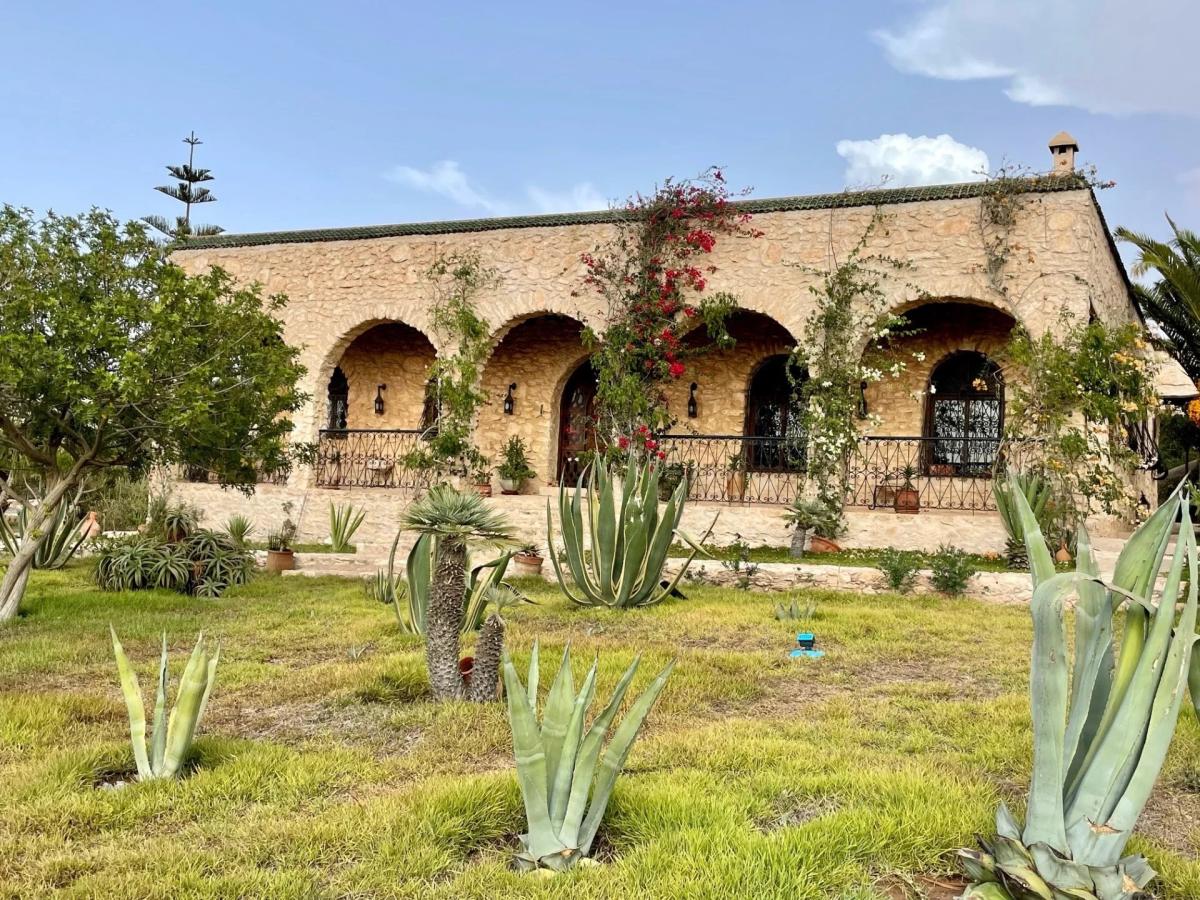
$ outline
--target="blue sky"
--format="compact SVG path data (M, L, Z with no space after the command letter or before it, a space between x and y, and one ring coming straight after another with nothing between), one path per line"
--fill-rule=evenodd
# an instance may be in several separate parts
M151 190L164 179L163 164L183 160L181 138L194 128L204 141L197 163L214 170L217 201L195 217L240 232L602 207L668 175L691 175L714 163L759 196L835 191L890 175L892 184L955 180L1006 160L1046 168L1048 137L1064 128L1080 140L1082 157L1119 185L1101 196L1109 221L1163 234L1163 212L1200 229L1200 68L1194 61L1200 6L1195 0L936 0L895 2L575 3L285 3L241 1L203 4L8 3L0 92L0 202L74 212L99 204L126 218L175 212L172 202Z

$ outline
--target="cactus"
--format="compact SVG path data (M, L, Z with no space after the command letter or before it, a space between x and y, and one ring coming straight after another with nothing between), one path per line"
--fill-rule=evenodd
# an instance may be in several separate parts
M688 492L687 478L681 481L659 514L658 503L659 467L630 459L623 478L617 479L603 463L595 463L581 476L573 491L561 484L559 490L559 514L566 565L571 578L568 582L554 545L553 517L547 500L547 543L557 579L567 597L579 605L628 608L656 604L672 593L715 525L716 517L698 543L678 530ZM692 551L669 584L661 578L669 549L675 535L688 544ZM584 539L583 478L587 477L586 504L590 538Z
M1052 556L1024 493L1013 483L1009 484L1025 538L1035 585L1032 606L1034 629L1031 676L1034 760L1024 829L1002 804L997 813L995 837L980 841L981 850L960 850L960 862L973 883L963 895L964 900L1023 900L1028 899L1121 900L1134 897L1156 875L1142 857L1122 855L1158 776L1174 733L1196 636L1197 602L1197 545L1181 486L1124 545L1110 585L1101 582L1086 530L1079 527L1076 572L1056 574ZM1072 590L1076 596L1074 665L1069 665L1062 599ZM1155 585L1176 522L1180 538L1157 605L1151 602ZM1126 624L1118 652L1114 647L1113 614L1122 603L1127 603ZM1177 620L1176 605L1186 576L1186 596Z
M184 670L169 719L166 715L166 698L168 683L167 636L163 633L152 734L147 746L145 713L139 682L114 629L110 626L113 646L130 723L131 740L139 781L177 778L187 758L215 681L215 673L220 653L219 644L211 655L201 634Z
M641 660L636 658L621 678L605 709L584 727L594 698L598 661L592 665L578 694L573 687L569 645L538 720L537 696L539 672L538 648L535 642L525 687L506 651L503 657L503 674L519 784L527 816L528 832L520 836L522 851L516 856L519 868L564 871L588 858L617 778L644 721L671 674L675 661L670 662L632 705L601 755L602 746Z

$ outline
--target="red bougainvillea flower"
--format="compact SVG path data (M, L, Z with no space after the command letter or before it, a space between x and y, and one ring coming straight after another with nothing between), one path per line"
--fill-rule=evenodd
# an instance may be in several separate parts
M665 451L658 451L657 456L659 460L665 460L666 456L666 455Z
M652 439L647 439L644 444L646 450L655 450L658 446L658 442Z
M628 448L629 444L629 439L623 435L618 438L618 445L619 449L624 450Z
M669 372L672 377L678 378L684 374L685 370L683 363L677 362L672 362L669 368Z

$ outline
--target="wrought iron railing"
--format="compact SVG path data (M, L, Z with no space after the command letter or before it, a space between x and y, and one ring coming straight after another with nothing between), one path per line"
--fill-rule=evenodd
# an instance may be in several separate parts
M665 435L658 438L660 448L666 455L666 465L681 467L689 478L689 499L709 501L786 504L799 495L806 468L805 446L802 441L787 438L731 435Z
M318 487L371 487L419 489L426 485L428 473L408 467L404 462L410 453L419 448L423 432L416 430L325 429L320 431L314 465L315 482Z

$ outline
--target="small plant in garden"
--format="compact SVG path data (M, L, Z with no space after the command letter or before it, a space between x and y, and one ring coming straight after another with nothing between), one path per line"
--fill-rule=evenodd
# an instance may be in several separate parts
M900 593L910 593L915 586L921 560L920 555L912 552L893 548L885 548L879 552L877 568L884 576L885 582L890 590Z
M642 725L670 676L675 663L671 661L630 707L607 746L603 746L641 660L636 658L621 678L606 707L588 724L586 719L595 696L598 661L593 663L578 693L574 688L568 646L539 718L537 697L539 678L538 646L535 642L524 686L508 654L504 655L503 674L519 784L526 812L527 832L520 836L521 849L515 860L521 869L567 871L589 857L616 781Z
M202 530L177 543L157 542L141 535L98 542L95 576L98 585L105 590L122 591L159 588L211 598L218 597L231 586L243 584L248 580L254 565L253 553L236 544L227 534Z
M40 570L63 568L87 540L87 522L79 517L76 501L62 501L52 516L43 523L41 530L42 540L35 550L32 560L32 568ZM0 511L0 547L14 557L26 540L35 540L37 536L28 529L28 510L20 506L11 524Z
M1196 639L1198 566L1195 536L1180 488L1128 540L1117 561L1111 584L1102 583L1086 529L1078 528L1076 571L1056 574L1051 551L1022 492L1013 493L1025 534L1035 588L1031 605L1034 627L1030 683L1033 723L1033 764L1023 829L1003 804L996 814L996 835L980 842L981 850L961 850L958 856L972 884L962 896L968 900L1023 900L1028 897L1121 900L1138 896L1156 875L1141 855L1125 856L1125 848L1158 778L1174 734ZM1175 525L1180 537L1157 604L1153 602L1154 588ZM1074 656L1069 656L1063 597L1075 593ZM1114 613L1127 603L1126 621L1118 647L1114 639ZM1177 618L1176 607L1182 590L1184 601Z
M496 470L505 491L518 492L525 481L536 477L537 473L530 465L527 454L527 446L524 440L518 436L512 436L506 443L502 452L503 460Z
M559 489L559 515L569 583L555 548L550 504L547 500L547 541L558 582L569 599L580 605L624 608L645 606L660 602L674 590L711 531L712 525L698 544L677 529L686 503L687 484L681 483L660 514L658 506L658 468L649 462L640 463L631 455L623 476L617 476L600 460L581 476L573 491L562 484ZM672 538L677 535L691 547L691 552L672 581L664 583L662 576ZM584 497L590 537L584 537ZM589 479L586 494L583 489L584 478Z
M496 698L505 623L496 611L489 615L479 631L471 673L466 677L460 667L460 646L468 584L467 539L498 544L511 541L510 528L504 516L488 507L477 493L458 491L447 485L436 485L407 508L403 516L403 527L436 538L425 619L426 661L433 698L439 701L453 700L490 701Z
M1044 534L1050 527L1054 507L1050 504L1052 491L1050 484L1039 474L1030 472L1012 474L1010 478L994 478L992 488L998 511L1007 535L1005 555L1009 568L1024 569L1028 567L1025 536L1015 499L1015 493L1020 492L1033 512L1035 518Z
M816 535L832 540L844 533L845 527L840 508L818 498L796 498L782 515L788 527L794 530L789 552L794 557L803 557L807 534L810 530Z
M168 660L166 633L163 634L153 723L149 742L147 742L145 710L137 677L114 630L110 629L123 694L127 706L133 752L139 781L177 778L186 762L215 681L215 674L220 654L220 645L210 651L201 634L184 670L169 718L167 714Z
M267 533L267 549L275 551L290 551L295 540L298 527L291 517L293 505L291 501L283 503L284 519L278 528Z
M194 507L185 503L167 503L161 508L161 515L155 507L151 512L151 517L146 530L150 534L159 533L167 543L176 543L181 541L197 529L200 517L199 511Z
M954 546L944 544L939 546L931 561L931 583L936 590L955 597L964 593L971 579L976 574L977 569L967 553Z
M793 599L790 604L775 604L775 619L782 621L805 621L813 619L816 615L817 603L812 599L802 606L798 599Z
M740 534L735 534L734 540L729 546L729 555L721 561L722 568L735 574L735 587L741 590L749 590L754 576L761 566L751 562L751 549L748 543L743 540Z
M365 519L367 511L357 509L351 504L340 504L336 505L330 502L330 542L333 552L341 553L350 552L353 548L351 542L354 535Z
M250 536L255 529L253 522L245 516L238 514L231 517L225 522L224 531L239 548L248 546Z

